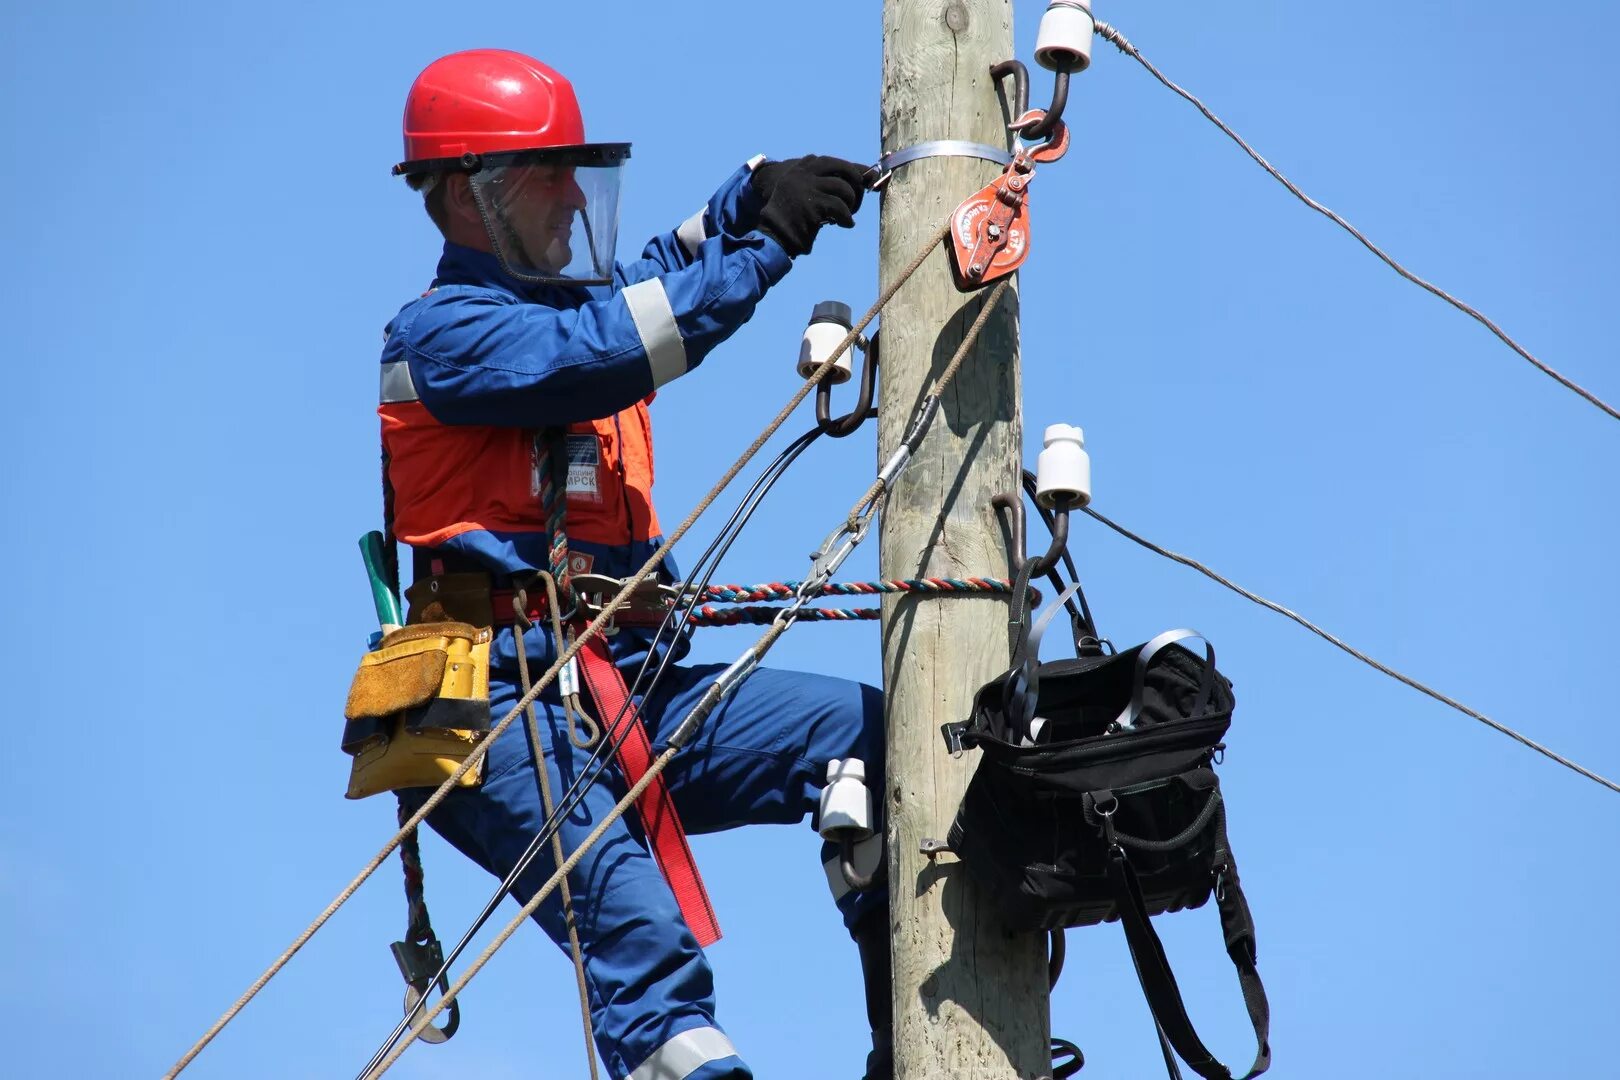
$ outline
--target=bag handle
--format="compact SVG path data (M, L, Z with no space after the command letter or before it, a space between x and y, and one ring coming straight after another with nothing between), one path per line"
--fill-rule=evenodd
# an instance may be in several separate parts
M1067 587L1047 608L1036 621L1031 629L1027 639L1025 665L1028 675L1031 694L1038 689L1038 676L1040 645L1042 639L1058 612L1063 611L1067 602L1080 588L1079 582L1074 582Z
M1132 696L1128 705L1114 721L1109 730L1134 730L1142 709L1147 669L1154 656L1167 646L1184 640L1195 639L1204 641L1208 668L1200 684L1199 702L1195 711L1202 711L1212 691L1215 665L1215 651L1212 642L1198 631L1184 628L1165 631L1142 646L1136 660Z
M1027 634L1023 633L1023 606L1015 600L1014 621L1008 624L1012 655L1008 671L1001 681L1002 711L1014 728L1022 728L1024 745L1033 745L1041 725L1035 716L1039 679L1039 652L1041 641L1056 614L1080 588L1079 582L1073 582L1045 610ZM1028 580L1027 563L1014 586L1017 595L1022 596ZM955 753L961 747L959 734L956 741L947 733L947 742ZM949 732L951 725L946 725L945 730Z
M1205 1047L1191 1023L1161 941L1148 916L1137 876L1122 846L1113 840L1112 811L1103 817L1110 844L1107 863L1108 880L1141 986L1160 1031L1183 1060L1205 1080L1232 1080L1232 1072ZM1217 871L1216 900L1228 954L1235 967L1258 1046L1255 1062L1240 1080L1251 1080L1265 1072L1270 1066L1269 1027L1269 1003L1256 968L1255 929L1226 841L1224 808L1217 813L1216 857L1223 862Z

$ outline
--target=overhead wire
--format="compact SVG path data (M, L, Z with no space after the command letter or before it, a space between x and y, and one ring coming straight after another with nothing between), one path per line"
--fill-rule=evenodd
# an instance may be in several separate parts
M1620 785L1555 752L1542 744L1403 673L1377 660L1292 610L1241 586L1194 559L1159 546L1111 520L1088 505L1084 512L1122 536L1159 555L1193 569L1241 596L1295 622L1361 662L1390 677L1450 707L1609 790L1620 795Z
M374 1080L394 1065L423 1029L437 1017L550 894L614 822L629 808L656 776L660 775L705 717L717 706L723 695L717 681L669 737L669 747L656 758L646 772L508 924L425 1014L374 1072L366 1074L365 1080ZM906 458L921 440L938 411L941 396L963 364L994 309L1012 281L1006 277L989 290L973 323L969 326L950 361L919 404L901 446ZM880 507L890 484L905 465L899 451L883 469L877 481L855 505L847 517L855 543L866 534L864 526L856 533L852 526L858 517L867 523ZM784 609L779 617L729 670L752 670L793 623L794 608ZM931 243L944 238L942 230ZM808 595L801 591L800 602Z
M1106 22L1098 20L1095 24L1098 35L1138 62L1160 83L1190 103L1232 140L1254 161L1304 204L1328 218L1347 232L1400 276L1446 302L1477 321L1522 358L1614 419L1620 420L1620 411L1559 372L1535 356L1480 311L1406 268L1342 216L1308 195L1285 176L1198 98L1167 77L1140 52L1122 33Z

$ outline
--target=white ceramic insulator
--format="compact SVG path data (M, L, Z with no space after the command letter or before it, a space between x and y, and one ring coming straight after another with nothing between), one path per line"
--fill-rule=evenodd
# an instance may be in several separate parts
M849 333L849 327L826 321L818 321L808 324L802 339L797 369L800 378L808 378L834 351ZM823 381L832 384L841 384L852 377L852 357L854 350L854 345L843 353Z
M1040 22L1035 57L1038 63L1049 70L1077 73L1085 70L1090 64L1092 39L1095 29L1095 23L1090 9L1090 0L1052 0Z
M820 793L819 832L824 839L836 841L849 837L859 840L872 835L872 809L870 795L865 783L864 763L859 758L832 759L828 765L827 784Z
M1084 436L1081 428L1065 424L1055 424L1045 428L1043 449L1038 457L1036 502L1041 506L1050 509L1065 501L1070 508L1079 509L1091 501L1091 469L1089 456L1084 447Z

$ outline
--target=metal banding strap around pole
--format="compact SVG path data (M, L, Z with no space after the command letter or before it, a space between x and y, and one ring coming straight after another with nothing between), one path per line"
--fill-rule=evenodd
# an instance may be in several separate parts
M870 171L873 177L869 182L869 186L875 189L882 186L897 169L912 162L929 157L971 157L989 161L1004 167L1012 161L1012 153L1002 148L964 140L932 140L883 155Z

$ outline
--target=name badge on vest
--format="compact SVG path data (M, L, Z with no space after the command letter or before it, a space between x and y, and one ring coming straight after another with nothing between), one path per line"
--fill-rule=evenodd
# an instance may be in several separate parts
M566 440L568 461L567 482L567 495L570 500L596 504L602 501L598 472L601 463L598 439L595 434L568 434Z

